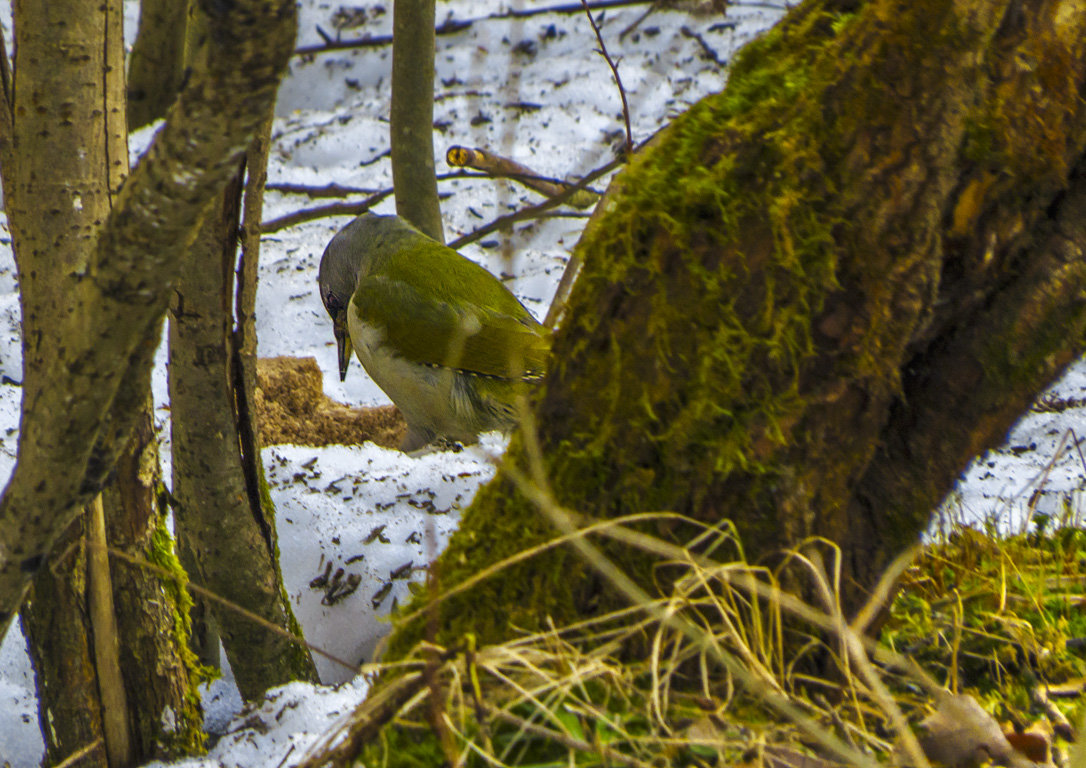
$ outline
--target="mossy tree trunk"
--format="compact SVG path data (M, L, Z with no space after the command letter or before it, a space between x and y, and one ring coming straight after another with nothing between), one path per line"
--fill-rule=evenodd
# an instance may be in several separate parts
M245 158L238 164L219 204L207 216L180 277L170 323L170 392L178 530L186 565L200 584L278 629L278 633L214 602L202 605L203 618L213 617L242 695L247 699L258 698L267 688L297 679L316 681L316 671L306 647L281 633L302 636L282 584L273 506L268 496L252 408L255 384L255 285L259 253L259 223L273 108L270 101ZM214 31L211 18L199 10L190 19L188 34L191 60L198 63L207 51L205 42ZM238 255L244 189L248 231L240 261ZM217 638L204 636L215 647L202 649L210 659L217 651Z
M118 462L115 478L103 493L109 547L129 555L128 559L110 558L114 603L119 631L121 668L123 672L130 736L136 761L195 754L203 744L202 715L197 697L195 673L196 660L188 646L190 631L188 617L189 599L177 579L167 579L137 563L144 561L181 576L166 520L168 511L163 488L157 441L151 410L150 381L146 381L147 404L128 445Z
M397 214L439 242L445 242L436 182L433 142L434 60L435 52L435 0L394 0L394 18L391 112L390 116L391 156Z
M842 602L847 613L857 610L890 560L913 543L972 456L998 442L1035 396L1082 351L1086 316L1086 14L1078 4L1053 0L965 0L953 3L906 0L808 0L735 60L726 92L706 98L664 130L617 178L577 247L585 263L555 342L550 375L535 414L546 477L558 503L590 520L668 509L709 525L734 520L749 559L766 562L815 535L837 542L842 550ZM453 645L468 631L485 641L578 619L622 602L571 549L557 549L517 565L438 605L435 613L399 629L390 643L395 657L423 636ZM494 563L556 534L504 471L481 491L437 567L442 586L451 587ZM661 575L640 551L609 545L606 552L646 587ZM527 466L525 441L514 438L505 465ZM651 531L682 544L683 529Z

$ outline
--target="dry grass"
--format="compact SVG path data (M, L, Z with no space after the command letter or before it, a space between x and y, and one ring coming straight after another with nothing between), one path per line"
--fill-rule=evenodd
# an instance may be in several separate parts
M1065 641L1083 635L1081 530L1041 538L1001 540L963 529L951 540L926 548L915 561L898 563L905 587L895 600L883 643L876 645L857 631L864 619L849 625L836 608L833 573L837 551L826 542L812 542L794 557L808 572L823 605L806 605L780 590L771 573L735 559L713 561L655 541L639 541L673 571L681 569L670 595L574 625L526 635L501 645L475 648L469 636L455 648L419 647L413 657L397 665L396 682L362 704L349 723L327 737L302 765L349 765L369 746L371 760L381 755L382 724L401 734L436 733L445 762L451 765L548 765L709 766L748 763L783 766L873 765L890 761L920 766L928 764L913 729L947 690L974 692L990 712L1020 728L1074 708L1078 699L1039 701L1031 694L1040 678L1053 683L1082 675L1083 660ZM741 552L730 529L704 531L698 551ZM630 542L641 537L618 522L594 530ZM795 631L797 619L812 629L797 655ZM816 677L802 661L817 654L827 671ZM948 590L946 578L962 585Z
M744 561L742 546L728 524L706 529L683 549L644 535L630 526L650 518L683 519L672 513L648 513L581 526L577 515L555 503L529 437L529 468L522 474L506 465L503 470L553 523L558 535L549 543L492 566L456 590L462 590L552 546L574 547L629 603L624 610L479 649L470 635L452 647L419 646L411 657L394 665L370 667L381 684L341 727L327 734L301 764L307 768L353 765L363 755L372 767L395 755L397 764L508 766L714 766L740 764L792 768L894 764L929 768L930 728L919 722L960 692L972 694L1011 732L1041 723L1068 738L1081 717L1078 696L1058 700L1051 685L1086 679L1082 642L1086 635L1086 533L1074 527L1007 538L952 525L939 541L901 556L874 591L870 604L848 622L837 598L839 550L829 541L811 540L792 552L790 574L803 574L810 603L782 590L773 573ZM593 542L600 537L620 541L655 558L671 580L665 597L650 596L611 562ZM864 632L890 600L889 619L877 643ZM1049 764L1069 765L1051 737L1046 744ZM421 740L434 746L412 762L402 752ZM989 761L1018 767L1022 756L998 757L987 751ZM977 707L1002 740L1001 728ZM1086 768L1081 754L1070 765ZM1082 693L1071 683L1063 692Z

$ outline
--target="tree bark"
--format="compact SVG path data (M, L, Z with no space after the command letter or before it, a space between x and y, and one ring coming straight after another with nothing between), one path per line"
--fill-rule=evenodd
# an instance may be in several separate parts
M130 443L118 462L115 479L102 494L106 510L107 538L111 547L130 557L111 560L114 602L121 641L120 657L129 712L130 735L139 761L174 758L196 753L203 744L202 715L196 697L194 671L196 661L187 644L190 632L188 619L189 599L175 581L163 579L153 570L135 565L133 561L147 561L172 573L178 571L172 538L166 526L167 514L149 396Z
M189 551L201 585L279 628L301 635L282 586L272 504L268 500L252 418L245 405L252 401L252 380L246 390L234 330L234 274L243 171L240 167L226 192L222 209L208 216L180 281L170 327L170 392L173 443L174 493L179 503L176 517L181 538ZM305 647L234 612L211 606L240 691L245 699L258 698L267 688L297 679L316 681L316 671ZM218 269L207 269L213 256L218 259ZM252 322L252 307L240 313Z
M187 634L174 621L177 606L162 598L162 584L153 571L141 569L111 573L108 544L145 559L154 530L161 522L157 513L157 454L150 414L150 371L133 385L144 394L137 407L143 418L111 485L105 505L100 495L90 502L91 515L79 524L87 540L71 541L37 578L33 602L26 606L24 618L39 685L39 700L48 757L57 762L85 747L96 745L88 757L115 767L194 751L202 742L199 711L193 702L184 650ZM42 42L37 37L41 18L27 18L19 8L20 48L29 57L55 50L54 25L68 29L67 18L81 19L75 31L79 44L96 54L85 62L82 85L58 94L61 111L84 117L71 127L83 150L73 164L85 166L84 182L96 190L90 205L78 193L67 216L38 220L33 237L45 243L65 240L73 223L96 227L104 220L129 172L124 83L123 10L119 0L110 0L105 5L56 7ZM72 164L55 164L55 155L70 152L69 135L39 130L29 151L42 154L10 160L35 179L50 179L54 188L64 188L64 177L49 174L71 172ZM54 263L39 264L30 291L48 286L59 304L68 285L68 272ZM70 243L72 264L91 257L93 240L85 239ZM24 199L42 205L40 186L29 185ZM16 66L32 68L37 59L20 57ZM31 95L31 100L47 97L45 91ZM24 295L24 303L32 305L36 297ZM62 51L71 42L61 38Z
M110 768L124 768L132 763L135 757L130 732L129 709L120 660L120 642L110 576L109 555L106 537L105 513L100 495L93 500L86 513L87 559L87 606L93 638L94 668L97 681L97 692L101 702L101 712L105 747Z
M62 314L67 304L65 275L84 270L97 229L109 213L108 133L99 111L106 102L107 14L99 11L99 3L78 2L65 5L15 3L15 70L34 73L37 62L54 60L54 67L38 67L38 80L18 78L14 106L36 105L43 111L41 124L25 119L14 120L14 168L4 167L6 200L13 232L21 256L30 249L39 256L36 268L20 275L24 322L24 399L45 385L44 375L55 348L34 331ZM37 677L40 714L48 761L58 762L79 749L96 744L90 756L103 766L107 763L107 747L88 597L88 553L84 540L87 517L71 521L59 552L36 576L34 598L24 607L23 622ZM47 176L53 183L36 183L46 163L57 176ZM102 598L109 594L108 579L96 585ZM103 635L98 648L104 651L109 642ZM80 147L79 156L69 148Z
M134 130L165 116L169 108L176 99L183 83L185 70L186 32L191 3L180 0L141 0L139 30L129 58L127 116L129 128Z
M96 765L107 765L101 706L91 644L86 627L86 553L83 543L84 534L82 524L83 517L59 541L60 556L38 574L34 590L21 613L23 629L33 656L39 701L39 718L46 744L45 764L59 763L70 754L90 745L96 745L90 754ZM48 596L40 609L35 595L39 590Z
M576 249L585 263L555 342L551 373L535 414L547 482L557 502L589 522L640 511L671 510L707 526L734 520L748 559L771 563L812 537L826 537L842 547L842 603L847 614L860 608L888 561L914 542L970 458L999 441L1028 404L1082 349L1086 323L1083 198L1086 193L1086 15L1056 0L935 2L811 0L736 59L726 92L706 98L664 130L615 181ZM557 548L440 603L435 613L399 629L389 645L394 658L424 637L446 646L470 631L483 642L570 621L624 604L573 551ZM555 534L504 470L478 496L437 567L443 586L454 586L492 564ZM607 553L643 586L658 594L660 571L639 551L609 544ZM514 438L505 466L529 466L525 442ZM684 545L693 527L660 527L649 532Z
M392 633L387 658L414 660L387 672L369 696L378 704L358 712L333 759L411 765L445 756L448 733L406 729L398 691L408 690L415 727L448 699L481 702L458 710L457 732L502 744L485 702L522 696L524 688L489 690L473 675L482 647L538 631L547 642L564 643L563 628L579 623L583 634L600 633L608 655L621 652L605 625L584 621L629 604L620 592L570 546L550 547L465 585L492 565L557 537L541 508L563 509L582 526L633 513L670 513L668 521L640 529L696 555L693 532L734 523L747 561L780 564L783 550L806 546L832 552L809 537L825 537L841 547L841 605L847 617L859 613L888 560L915 542L935 507L976 452L997 443L1026 406L1086 345L1086 12L1061 0L963 0L953 3L901 0L808 0L735 59L725 92L704 99L662 131L613 182L576 249L584 264L554 344L549 377L525 432L514 437L496 479L481 490L433 571L431 585ZM661 562L617 536L599 544L604 555L651 598L671 595L675 561ZM679 672L666 685L673 698L684 683ZM701 675L693 674L689 694L702 695ZM520 656L524 647L493 651Z
M443 227L437 190L433 146L434 61L435 51L435 0L394 0L392 87L390 123L391 155L397 214L439 242L444 242Z
M16 7L22 29L34 28L49 52L30 57L33 34L25 31L16 66L23 61L14 98L13 156L19 159L3 168L5 192L19 269L24 325L24 394L18 462L0 503L0 632L6 630L31 578L40 568L55 539L99 490L123 449L136 422L144 394L129 385L151 366L159 325L173 282L208 204L220 194L272 102L292 47L295 29L295 4L282 0L243 0L227 4L206 3L213 20L207 63L195 69L151 147L123 187L116 208L69 235L79 248L35 237L39 219L62 218L96 203L104 188L86 184L85 142L72 126L87 117L65 111L80 100L63 94L97 80L86 62L100 62L100 53L80 50L88 37L77 34L83 15L62 4L19 3ZM48 158L51 178L67 179L53 185L30 175L30 158ZM34 13L63 15L58 30ZM45 276L63 275L54 289L44 284Z

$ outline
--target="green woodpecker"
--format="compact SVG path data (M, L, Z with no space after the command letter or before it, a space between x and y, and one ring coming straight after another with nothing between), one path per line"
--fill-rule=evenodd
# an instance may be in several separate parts
M413 451L435 440L472 443L481 432L512 429L516 422L515 398L543 377L551 335L495 276L459 253L428 237L398 217L366 214L353 220L330 241L322 257L319 272L320 295L334 326L341 381L346 377L352 349L370 376L403 413L409 429L400 449Z

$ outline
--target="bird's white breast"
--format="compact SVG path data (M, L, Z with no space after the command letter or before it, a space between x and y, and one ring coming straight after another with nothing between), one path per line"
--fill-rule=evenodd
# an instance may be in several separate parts
M409 425L457 440L472 441L479 431L492 427L479 421L478 404L471 402L464 374L444 367L421 364L404 358L388 344L383 329L360 319L353 307L348 313L348 328L356 356L374 381L399 408Z

